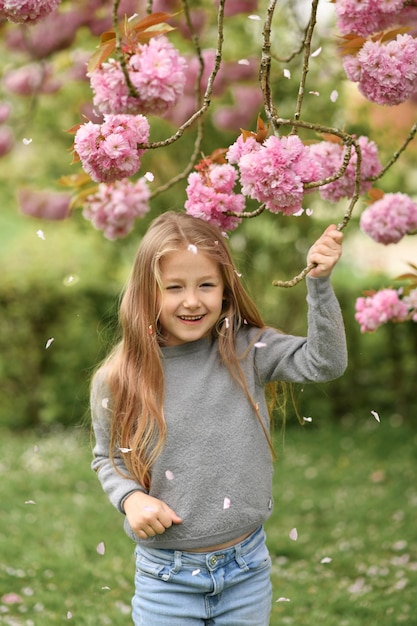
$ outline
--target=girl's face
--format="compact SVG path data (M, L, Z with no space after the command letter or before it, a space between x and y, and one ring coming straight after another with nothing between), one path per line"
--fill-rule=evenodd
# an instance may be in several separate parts
M194 341L209 335L221 315L223 299L224 285L219 266L204 253L185 249L168 253L161 259L160 266L162 285L162 291L158 304L160 308L159 320L165 340L165 345L172 346Z

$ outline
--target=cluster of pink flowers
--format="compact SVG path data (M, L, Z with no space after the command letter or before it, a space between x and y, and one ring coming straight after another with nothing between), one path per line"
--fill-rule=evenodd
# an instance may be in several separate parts
M119 62L112 58L90 73L90 83L94 93L94 103L103 114L114 114L125 113L163 116L173 107L184 91L186 62L165 36L151 38L148 44L138 45L136 50L128 58L126 64L130 80L137 93L137 98L129 94L129 89Z
M375 330L383 324L389 321L402 322L410 318L410 314L409 305L401 299L401 291L391 288L387 288L379 291L372 295L356 299L356 310L355 319L360 325L361 332L371 332Z
M358 82L358 88L367 99L381 105L397 105L408 99L417 92L417 39L407 34L398 34L396 39L386 42L367 40L356 56L348 55L344 60L344 68L350 81Z
M61 86L61 82L53 76L53 69L51 64L46 62L42 64L36 63L29 63L18 68L10 70L5 73L2 81L5 89L9 92L23 96L31 96L37 94L49 94L54 93L59 90Z
M417 204L412 201L410 197L402 193L388 193L365 210L362 214L360 220L360 228L370 237L379 243L385 244L396 243L402 239L404 235L417 229Z
M0 0L0 16L5 18L12 22L19 23L34 23L48 15L57 8L61 0Z
M393 24L398 20L398 15L407 3L403 0L389 0L388 2L379 0L346 0L336 0L335 7L338 29L343 34L355 33L362 36L383 30Z
M344 197L350 197L354 194L355 186L356 168L357 158L356 149L352 145L351 157L348 165L342 176L336 180L320 187L320 196L327 201L336 202ZM324 141L317 144L313 144L310 148L311 153L321 166L324 178L332 176L339 170L343 163L344 153L344 148L342 144ZM378 175L381 172L382 166L379 160L377 147L375 143L364 136L360 136L358 142L362 154L361 167L361 176L360 193L364 193L371 188L372 182L365 179Z
M301 208L304 192L304 184L321 178L321 167L310 151L295 134L278 138L272 134L262 145L250 138L245 141L241 138L229 149L227 156L230 163L237 163L240 174L240 181L243 194L265 204L266 208L275 213L281 212L287 215L296 214Z
M129 177L136 173L140 166L140 158L145 149L138 149L138 144L148 142L150 128L147 118L141 115L134 116L128 115L105 115L103 124L88 122L80 126L76 133L74 141L74 148L80 159L84 170L88 173L95 182L112 182Z
M117 181L113 183L100 183L97 190L94 194L87 197L83 211L83 216L93 224L96 229L104 231L104 235L107 239L112 240L123 237L130 233L134 226L135 219L144 216L149 210L149 203L150 191L145 178L140 178L136 182L132 182L127 179Z
M12 130L9 125L3 124L8 120L10 113L10 106L5 102L0 102L0 158L4 156L9 152L10 152L14 145L14 135Z
M187 199L185 206L187 213L216 225L222 229L230 231L235 229L241 221L239 217L227 215L227 211L241 213L246 203L243 195L232 192L237 179L237 171L230 164L214 164L207 160L203 165L198 167L199 171L191 173L188 178Z

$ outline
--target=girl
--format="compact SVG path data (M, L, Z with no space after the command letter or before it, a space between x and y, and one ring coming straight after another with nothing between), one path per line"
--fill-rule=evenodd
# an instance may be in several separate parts
M307 262L317 264L308 277L309 328L307 338L285 335L265 326L255 306L243 288L220 230L208 223L186 214L169 212L157 217L143 238L119 309L123 338L93 378L91 404L96 441L92 466L111 502L125 515L125 530L136 544L136 573L132 615L135 626L268 626L271 607L270 561L262 525L270 515L273 506L271 493L273 456L269 434L269 416L263 388L273 381L301 382L330 380L341 375L346 367L346 346L341 312L328 278L341 253L342 234L332 224L310 249Z

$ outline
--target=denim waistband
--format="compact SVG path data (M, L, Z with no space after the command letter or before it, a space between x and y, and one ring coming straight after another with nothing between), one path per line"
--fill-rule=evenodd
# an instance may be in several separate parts
M265 533L263 527L261 526L244 540L232 546L222 550L203 552L196 552L151 548L145 547L140 543L136 548L137 553L152 555L162 561L179 563L195 567L205 567L210 570L213 570L220 566L222 566L233 560L239 561L239 558L247 554L265 542Z

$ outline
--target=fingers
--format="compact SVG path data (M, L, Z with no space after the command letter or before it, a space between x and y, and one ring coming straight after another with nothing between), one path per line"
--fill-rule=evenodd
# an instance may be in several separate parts
M173 524L178 524L182 523L182 519L167 505L159 499L155 498L141 492L135 492L126 499L124 505L125 512L132 530L141 538L153 537L158 534L162 534Z
M315 264L309 275L315 277L328 276L339 259L342 252L343 233L337 230L336 226L331 223L326 229L319 239L312 246L308 254L307 260L309 264Z

